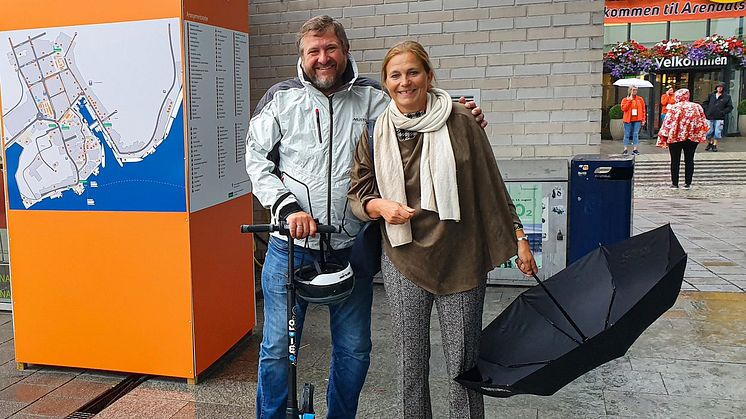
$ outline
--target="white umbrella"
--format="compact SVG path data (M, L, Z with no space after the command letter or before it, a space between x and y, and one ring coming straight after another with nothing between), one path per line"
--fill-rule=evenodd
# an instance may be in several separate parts
M636 78L627 78L625 79L620 79L612 83L616 86L626 87L633 86L640 88L641 87L654 87L649 81Z

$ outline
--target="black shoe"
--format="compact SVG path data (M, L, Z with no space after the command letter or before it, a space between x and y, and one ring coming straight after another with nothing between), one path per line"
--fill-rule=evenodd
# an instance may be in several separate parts
M711 150L713 152L717 152L718 150L717 145L712 145Z
M679 186L677 185L671 184L673 185L670 185L669 189L679 189Z
M708 150L712 149L713 145L712 143L708 143L705 149L705 151L710 151Z
M690 184L686 184L682 187L685 189L690 189L691 187L691 185Z

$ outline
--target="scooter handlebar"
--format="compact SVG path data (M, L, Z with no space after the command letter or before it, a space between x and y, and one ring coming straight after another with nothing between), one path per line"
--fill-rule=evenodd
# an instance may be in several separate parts
M241 233L251 233L270 232L279 230L277 225L271 224L255 224L251 225L241 225L240 230L241 228Z
M276 231L284 235L289 235L287 223L283 222L279 224L261 224L241 225L241 233L275 232ZM341 228L330 225L322 224L317 224L317 233L337 233L341 232Z

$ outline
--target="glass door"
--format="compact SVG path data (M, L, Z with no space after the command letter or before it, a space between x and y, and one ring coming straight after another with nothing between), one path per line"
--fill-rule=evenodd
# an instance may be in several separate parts
M691 97L690 100L700 104L706 100L709 94L715 91L716 84L719 81L720 71L716 71L714 72L708 72L694 73L690 85L689 89L691 93Z
M653 92L653 97L651 103L653 103L651 116L649 120L654 122L649 127L656 132L660 129L661 101L661 96L666 92L666 86L672 86L674 90L681 88L689 88L689 73L685 72L673 72L671 73L665 73L657 74L655 80Z

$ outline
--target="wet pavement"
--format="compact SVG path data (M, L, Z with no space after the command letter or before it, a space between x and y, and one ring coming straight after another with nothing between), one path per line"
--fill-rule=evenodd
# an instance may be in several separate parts
M746 244L746 186L696 187L690 190L671 190L654 185L635 188L634 234L669 222L689 255L684 287L674 307L648 329L624 356L586 374L550 397L518 396L507 399L485 398L487 418L746 418ZM192 387L183 380L152 378L115 402L96 417L105 418L247 418L255 416L256 363L261 328L255 334L243 340ZM27 371L17 371L13 350L11 314L0 314L0 417L27 418L64 417L124 378L122 374L31 366ZM361 398L359 417L392 417L396 383L394 361L386 349L390 346L388 305L382 286L376 284L373 315L374 348L369 375ZM325 412L324 396L329 355L328 313L324 307L312 307L308 314L299 368L300 382L311 382L317 385L316 409L321 418ZM447 418L447 378L437 317L431 318L431 391L435 418ZM489 287L486 295L484 320L486 325L524 289L512 287ZM644 154L637 158L668 159L665 151L640 147ZM746 158L746 147L739 151L725 151L720 154ZM602 148L612 149L619 144L603 142Z
M734 293L684 291L673 308L647 330L624 356L588 373L550 397L518 396L507 399L485 398L487 418L740 418L746 409L746 293ZM254 416L254 398L256 387L256 358L260 336L252 336L242 342L194 387L181 380L154 378L129 393L96 417L104 418L246 418ZM111 385L111 377L83 376L77 371L41 369L17 373L12 360L0 368L0 380L7 388L0 393L0 414L6 416L18 411L14 418L62 417L83 400L64 388L76 382L76 387L100 391L104 386L95 387L92 383ZM395 395L396 378L393 360L385 349L390 345L388 308L382 287L378 284L375 291L374 329L374 350L371 368L360 403L360 417L393 417L391 401ZM301 382L314 382L317 386L317 395L324 395L329 354L326 309L317 308L310 311L299 370ZM432 317L432 334L431 385L435 418L447 418L447 380L437 320ZM489 287L486 298L485 322L490 320L510 303L522 290L517 288ZM316 407L320 418L325 412L325 402L317 397Z

